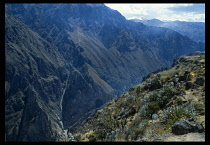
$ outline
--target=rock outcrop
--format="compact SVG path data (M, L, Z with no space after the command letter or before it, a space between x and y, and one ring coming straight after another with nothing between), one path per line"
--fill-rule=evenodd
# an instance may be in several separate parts
M172 133L176 134L177 135L181 135L189 133L193 133L197 132L201 133L204 132L204 128L202 124L203 123L197 122L195 122L193 118L188 118L190 119L181 119L175 122L172 127Z

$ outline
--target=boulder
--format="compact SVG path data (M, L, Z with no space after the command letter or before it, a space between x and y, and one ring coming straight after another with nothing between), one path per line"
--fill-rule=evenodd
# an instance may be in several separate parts
M193 87L193 83L191 82L186 82L186 84L185 89L188 90Z
M203 123L197 122L195 122L194 119L190 118L191 119L181 119L175 122L172 127L172 133L176 134L177 135L181 135L189 133L200 132L198 133L204 132L204 128L202 124Z
M180 75L179 77L179 81L186 81L187 79L187 75Z
M189 71L185 71L184 74L185 75L189 75L191 73Z
M195 84L202 86L204 83L204 77L198 77L195 82Z
M189 71L185 71L184 74L185 75L180 75L179 77L179 81L187 81L189 79L190 73Z

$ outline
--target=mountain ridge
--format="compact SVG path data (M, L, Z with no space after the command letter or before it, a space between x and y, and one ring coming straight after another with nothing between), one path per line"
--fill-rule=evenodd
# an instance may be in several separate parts
M158 19L145 20L133 19L129 19L132 21L136 22L140 22L146 25L150 26L163 27L171 29L178 32L183 35L187 36L193 40L199 42L204 42L205 44L205 22L194 22L178 21L169 21L165 22Z

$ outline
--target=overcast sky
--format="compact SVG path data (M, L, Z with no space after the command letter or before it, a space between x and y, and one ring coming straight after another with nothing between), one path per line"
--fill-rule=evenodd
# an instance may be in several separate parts
M134 4L126 3L121 3L123 4L117 3L107 3L109 4L104 4L107 6L118 11L127 19L132 19L136 18L141 19L153 19L155 18L160 20L165 21L169 20L174 21L176 20L194 22L205 22L205 3L186 3L176 4L170 3L166 4L162 3L151 4L147 3L132 3Z

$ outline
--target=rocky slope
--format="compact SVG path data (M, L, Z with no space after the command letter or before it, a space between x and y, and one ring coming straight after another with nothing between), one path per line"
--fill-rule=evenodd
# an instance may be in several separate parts
M150 26L163 27L171 29L178 32L183 35L188 37L195 41L200 42L204 42L205 44L205 22L194 22L176 21L172 21L164 22L157 19L145 20L132 19L132 21L139 22L140 22L146 25Z
M63 125L61 121L62 115L60 103L63 91L62 88L66 88L65 82L67 77L68 71L60 54L56 48L42 38L38 36L38 34L32 31L25 25L13 17L6 14L5 17L6 22L5 30L6 34L5 41L6 68L5 85L5 127L6 139L10 141L19 141L42 140L48 141L52 139L50 136L54 136L58 132L63 132Z
M90 111L92 108L96 107L112 97L110 93L111 87L101 81L99 85L96 83L101 79L89 68L89 74L83 75L70 63L65 60L56 46L54 46L42 38L40 36L14 17L6 14L5 16L6 20L6 25L5 29L6 33L5 41L6 67L5 88L6 104L5 108L6 118L6 138L10 141L15 141L17 140L22 141L57 140L62 140L63 132L64 128L62 119L71 120L62 115L67 106L71 112L69 113L71 117L73 113L78 113L78 115L86 111ZM72 100L69 102L64 96L70 96ZM90 76L95 74L95 81ZM82 99L84 103L82 104L78 101ZM99 96L97 98L91 97L93 95ZM87 96L83 98L82 93ZM49 130L54 128L54 132ZM82 108L78 111L76 108ZM85 108L80 106L85 105ZM38 125L43 123L43 126ZM99 97L101 93L103 96ZM67 104L63 104L64 101ZM35 112L32 110L38 110ZM40 135L45 134L46 136Z
M81 126L76 128L73 132L74 138L77 141L205 141L205 134L204 130L205 126L205 55L193 55L191 56L183 56L178 58L174 63L172 68L152 75L142 83L136 86L132 87L126 92L118 98L116 98L107 103L100 108L95 110L93 114L80 124ZM189 124L185 126L179 122L183 122L188 119ZM175 128L178 123L183 126L176 131ZM192 125L190 130L190 124ZM181 136L177 134L183 134Z
M169 66L175 57L199 50L204 50L204 46L178 33L168 29L162 28L149 27L139 23L128 21L118 12L109 8L102 4L6 4L5 9L6 13L5 18L5 68L6 72L5 77L5 105L6 128L5 132L7 141L48 141L63 140L65 137L65 129L72 125L86 113L91 110L99 107L115 96L121 94L125 89L142 81L143 76L160 68Z

